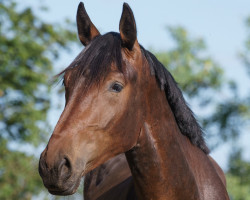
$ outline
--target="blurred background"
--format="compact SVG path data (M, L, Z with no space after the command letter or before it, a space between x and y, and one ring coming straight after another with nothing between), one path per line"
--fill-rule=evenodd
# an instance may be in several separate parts
M181 88L189 105L196 115L206 134L206 140L211 150L211 154L223 169L226 174L228 191L232 200L250 200L250 4L249 0L242 0L200 1L196 0L182 1L178 0L174 1L161 0L149 1L127 1L134 13L137 24L139 42L147 49L153 52L172 74ZM68 197L56 197L48 194L43 185L37 169L39 156L44 148L63 109L64 103L63 87L60 82L56 84L53 77L68 66L83 48L78 40L75 20L76 12L79 1L75 0L68 1L64 0L0 0L0 196L0 200L20 199L82 199L82 185L75 195ZM92 21L101 32L118 31L123 1L115 0L93 0L83 2Z

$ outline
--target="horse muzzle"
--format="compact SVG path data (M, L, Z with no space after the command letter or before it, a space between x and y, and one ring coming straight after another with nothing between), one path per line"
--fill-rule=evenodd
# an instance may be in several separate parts
M42 153L40 158L39 165L39 173L43 181L44 185L52 195L63 195L61 196L69 195L75 193L80 183L81 177L81 173L75 172L74 171L70 159L64 156L52 165L48 166L47 162L46 161L46 153Z

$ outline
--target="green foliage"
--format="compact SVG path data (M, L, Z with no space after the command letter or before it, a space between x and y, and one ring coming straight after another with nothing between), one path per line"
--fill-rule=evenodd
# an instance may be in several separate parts
M228 174L226 175L227 183L227 189L231 200L250 200L250 193L249 184L243 184L241 183L241 179L240 177L236 175L237 176L230 175L232 174Z
M61 25L45 23L36 16L30 8L20 9L14 1L1 1L0 8L0 111L0 180L0 199L30 199L31 196L39 192L42 184L37 171L37 159L20 152L16 149L9 150L9 143L29 144L36 146L46 140L49 127L46 121L48 109L50 108L50 86L48 80L52 73L52 67L53 61L59 57L60 51L65 50L69 42L73 42L76 38L75 31L70 30L71 25L67 24L68 29L62 28Z
M227 173L227 188L232 200L250 200L250 186L249 188L250 182L250 162L245 161L242 159L241 150L237 149L239 150L234 151L230 157L229 164L229 169Z
M0 199L31 199L32 196L40 191L42 187L42 183L36 168L37 164L37 160L32 156L28 156L23 153L16 151L12 151L8 150L7 146L7 141L1 139L0 144L0 188L1 188L0 195Z

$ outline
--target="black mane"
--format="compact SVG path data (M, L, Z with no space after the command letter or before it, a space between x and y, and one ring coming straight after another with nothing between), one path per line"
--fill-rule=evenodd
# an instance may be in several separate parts
M163 64L159 62L153 54L146 50L141 46L141 49L147 60L150 66L151 74L155 76L162 90L165 90L166 97L173 113L178 126L182 134L186 136L190 139L191 143L200 148L203 152L207 154L209 153L209 149L206 144L203 136L204 134L202 129L199 124L195 118L193 113L186 103L182 93L178 86L176 82L169 71L165 68Z
M94 83L98 83L102 79L111 71L111 64L114 63L117 67L117 69L123 73L121 49L122 48L120 34L111 32L101 36L96 37L76 58L70 65L70 66L60 73L61 74L72 68L76 69L75 78L74 76L75 81L81 77L87 74L86 83L85 87L88 87ZM145 57L149 64L150 68L151 74L155 76L162 90L165 90L166 97L177 122L179 128L182 134L186 136L190 139L191 143L200 148L204 153L208 154L209 150L206 144L203 136L203 132L200 126L195 118L193 113L190 109L186 103L181 91L178 86L174 79L170 73L157 59L153 54L146 50L141 46L141 51Z

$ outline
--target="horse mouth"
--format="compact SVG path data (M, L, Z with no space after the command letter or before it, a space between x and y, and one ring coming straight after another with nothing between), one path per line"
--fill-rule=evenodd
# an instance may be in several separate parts
M79 186L81 181L81 176L75 183L70 186L66 187L68 186L62 188L52 187L47 187L47 188L50 194L51 193L53 195L65 196L74 194L77 190Z

